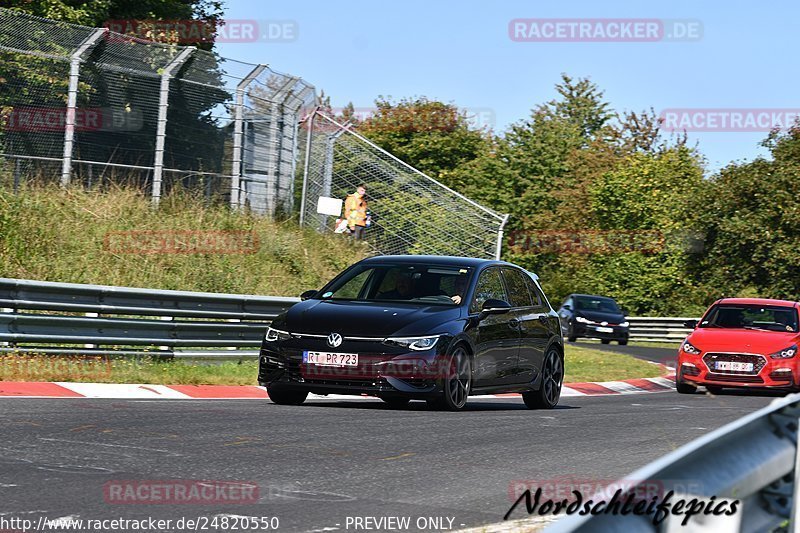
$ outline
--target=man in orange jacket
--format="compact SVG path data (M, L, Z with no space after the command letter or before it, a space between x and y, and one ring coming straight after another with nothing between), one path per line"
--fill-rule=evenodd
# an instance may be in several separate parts
M363 184L359 185L356 192L347 196L345 200L344 211L344 215L350 230L353 234L355 239L363 239L365 235L367 215L367 203L365 199L366 193L366 188Z

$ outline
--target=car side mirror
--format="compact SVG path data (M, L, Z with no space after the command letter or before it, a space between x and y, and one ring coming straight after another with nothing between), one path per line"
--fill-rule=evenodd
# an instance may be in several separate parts
M508 312L512 308L511 304L505 301L497 299L487 299L483 304L481 314L486 315L496 314L500 314Z
M572 311L572 309L571 305L567 304L566 304L561 307L564 309L570 311Z
M699 320L688 320L683 323L683 326L686 328L694 329L697 327L698 321Z
M314 297L317 293L319 291L315 290L308 290L304 292L300 295L301 302L302 301L304 301Z

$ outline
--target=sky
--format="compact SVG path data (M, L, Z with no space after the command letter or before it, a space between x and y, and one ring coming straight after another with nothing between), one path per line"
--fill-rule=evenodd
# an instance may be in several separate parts
M370 108L379 95L397 98L422 96L450 103L466 109L479 125L489 124L497 133L529 115L532 108L557 96L554 87L563 72L573 77L588 77L600 87L614 110L640 111L652 108L659 114L671 113L676 124L689 126L689 139L706 158L709 173L733 161L744 161L768 154L759 144L770 126L793 120L792 113L800 109L797 89L800 79L796 24L800 16L800 2L705 1L604 1L542 2L534 0L456 1L452 0L354 1L226 0L226 21L256 20L273 35L255 42L234 39L217 44L221 55L243 61L268 64L274 70L300 76L330 96L334 108L352 102L356 108ZM593 42L587 35L606 36L610 42ZM626 38L615 38L616 28L627 28ZM566 22L584 23L582 35Z

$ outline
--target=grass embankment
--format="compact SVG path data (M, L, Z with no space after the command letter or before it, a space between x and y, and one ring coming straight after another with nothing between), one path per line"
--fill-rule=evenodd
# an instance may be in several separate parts
M241 212L233 212L225 205L208 205L200 198L185 194L166 196L158 209L151 208L150 199L137 190L119 188L103 191L49 187L24 188L16 195L6 187L0 187L0 275L11 278L152 288L285 296L296 296L305 290L319 287L343 269L364 256L365 249L353 245L341 235L325 235L299 228L296 221L276 222Z
M296 221L274 222L244 213L233 212L225 205L206 205L202 199L186 194L166 196L158 209L152 209L149 198L134 189L114 188L102 192L73 188L65 190L56 187L24 188L17 194L0 186L0 276L50 281L216 292L292 296L310 288L318 288L345 267L362 258L366 252L338 234L332 236L298 228ZM195 364L184 361L155 362L148 359L130 360L121 359L103 360L8 355L0 357L0 381L88 381L112 383L197 384L253 385L258 371L254 361L230 362L217 365ZM658 367L626 356L567 346L566 381L596 381L660 375ZM187 253L185 248L174 249L174 242L161 245L146 232L177 232L198 232L187 237L189 248L195 247L207 253ZM248 238L225 242L222 251L211 252L203 235L221 231L235 232Z
M215 365L192 363L184 361L159 362L149 359L120 359L104 360L100 359L60 358L41 356L6 355L0 358L0 381L53 381L115 383L186 384L255 385L257 377L257 363L252 360L237 362L226 362ZM603 381L660 376L662 370L656 365L624 355L576 347L567 345L566 350L566 382Z
M663 374L661 366L626 355L611 352L578 347L567 344L565 348L565 382L609 381L660 376Z

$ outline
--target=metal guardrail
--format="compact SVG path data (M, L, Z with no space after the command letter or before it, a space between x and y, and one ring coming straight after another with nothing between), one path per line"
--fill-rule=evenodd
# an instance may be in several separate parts
M224 355L255 356L268 321L300 300L296 298L178 291L48 282L0 278L0 344L0 353L14 351L60 354L102 354L133 355L149 347L158 347L160 355L200 358ZM691 330L683 327L684 318L654 317L629 318L631 340L679 343ZM227 348L226 352L213 352L207 348Z
M652 515L624 515L603 514L583 516L574 515L560 519L545 531L549 533L574 532L606 532L703 531L756 532L780 530L800 532L800 491L796 490L800 474L798 450L798 421L800 417L800 393L776 400L771 405L712 432L659 459L619 481L617 485L629 487L631 492L642 494L655 483L663 493L674 490L673 504L679 499L715 499L740 500L739 511L730 516L696 515L685 528L680 525L684 515L669 515L659 528L654 524Z
M0 342L9 344L0 348L2 352L16 351L44 353L101 354L131 355L139 352L138 348L157 347L160 355L185 354L178 350L188 348L255 348L259 346L268 322L300 299L294 298L160 290L48 282L0 278ZM203 350L192 350L191 356L210 356L214 352ZM252 355L257 352L238 350L227 355Z
M635 341L660 342L667 343L679 344L684 338L690 334L692 330L684 327L683 325L685 321L695 319L693 318L659 317L627 317L630 324L629 333L630 340Z

